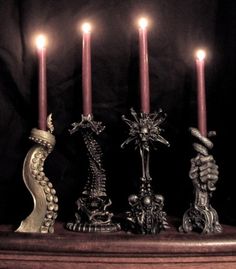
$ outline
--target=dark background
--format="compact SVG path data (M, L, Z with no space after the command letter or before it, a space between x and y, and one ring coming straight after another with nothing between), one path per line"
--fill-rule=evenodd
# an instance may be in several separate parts
M235 143L234 127L235 121L235 101L232 95L235 90L236 45L236 2L228 0L132 0L119 1L113 0L21 0L0 0L0 190L0 222L18 225L31 211L34 203L22 180L22 167L25 155L32 145L28 139L31 129L37 126L37 59L32 37L39 32L45 32L49 38L47 65L48 87L48 111L53 114L57 144L45 163L45 171L57 191L60 207L58 220L67 221L73 217L75 209L75 202L82 190L86 178L87 162L83 142L79 134L70 136L68 132L71 123L80 120L82 108L81 97L81 34L78 28L85 19L93 23L92 45L93 114L96 120L103 122L107 129L99 136L104 153L104 163L107 173L107 191L113 202L112 210L116 213L122 213L128 209L127 195L137 192L140 173L140 156L132 145L122 150L119 145L127 138L128 128L120 118L124 114L129 118L131 106L139 111L138 45L136 20L141 15L147 15L151 21L149 36L149 48L151 104L152 112L161 108L169 115L163 127L166 131L162 134L171 144L170 149L158 144L158 150L151 152L151 173L155 192L165 195L165 210L169 216L181 217L188 207L192 197L192 185L188 175L190 164L190 159L194 154L188 127L196 125L197 117L195 65L193 55L194 50L199 46L207 48L206 80L208 119L208 129L217 131L217 136L214 140L215 147L212 152L219 166L220 176L212 201L213 207L218 211L221 223L236 224Z

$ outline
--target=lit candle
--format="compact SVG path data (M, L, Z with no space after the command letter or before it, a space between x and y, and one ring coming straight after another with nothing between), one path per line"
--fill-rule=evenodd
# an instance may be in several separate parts
M147 27L148 23L146 19L142 17L139 21L139 59L140 83L140 87L141 107L141 112L144 113L148 114L150 111L150 102L149 81L149 76L148 55L147 34Z
M82 86L83 106L83 116L87 116L92 114L92 103L91 82L91 25L88 23L84 23L82 26L83 35L82 54Z
M206 105L205 86L205 76L204 72L205 66L205 58L206 54L204 50L198 50L196 53L196 61L197 81L197 91L198 111L198 128L200 132L203 136L207 136L207 128L206 109Z
M47 130L47 96L46 75L46 40L45 36L41 35L39 35L36 39L36 44L38 55L38 128L45 131Z

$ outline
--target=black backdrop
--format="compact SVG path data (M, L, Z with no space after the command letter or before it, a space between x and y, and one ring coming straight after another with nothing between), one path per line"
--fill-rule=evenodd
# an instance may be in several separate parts
M234 71L236 63L235 43L236 39L236 1L200 0L124 0L75 0L0 0L0 195L0 222L17 224L31 212L33 201L22 180L22 167L24 158L31 145L28 137L32 128L37 126L37 59L32 39L35 34L41 31L47 33L49 39L47 71L48 81L48 111L53 114L57 143L55 149L47 159L45 169L57 192L59 199L59 220L65 221L74 216L75 202L81 191L86 178L87 162L83 143L79 134L70 136L68 132L71 123L80 120L81 110L81 35L77 26L84 20L90 20L94 26L92 37L93 112L95 119L103 122L107 126L100 138L104 154L104 163L107 173L107 191L113 202L113 209L116 214L128 209L127 196L137 191L140 172L140 155L131 145L122 151L120 144L127 138L128 130L121 118L123 114L129 116L129 107L139 108L137 27L134 20L141 14L146 14L151 20L149 35L149 52L151 95L151 111L161 108L169 115L164 126L164 135L171 145L170 149L159 144L157 151L151 153L151 173L155 192L163 194L165 198L165 210L169 216L182 217L183 212L188 208L192 195L192 186L188 175L191 157L193 153L188 127L196 125L196 82L193 52L196 47L203 46L207 48L206 78L208 121L208 128L217 132L213 153L220 169L220 178L217 184L217 189L213 196L212 203L219 213L221 223L236 224L236 194L234 169L235 141L232 129L235 121L233 92L236 82Z

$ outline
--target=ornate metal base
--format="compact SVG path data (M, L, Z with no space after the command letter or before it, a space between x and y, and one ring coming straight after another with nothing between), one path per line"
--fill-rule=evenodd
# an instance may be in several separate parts
M163 196L154 194L146 195L140 195L138 196L134 194L129 196L128 200L131 207L131 211L127 212L128 228L130 231L141 234L156 234L163 230L169 228L166 217L166 213L162 210L164 205L164 200Z
M78 211L75 215L76 217L76 221L67 223L66 228L73 231L80 232L114 232L120 230L120 225L111 221L113 214L106 209L111 205L111 200L106 197L96 197L84 196L77 200Z
M194 128L190 128L191 134L200 142L192 144L194 148L197 153L197 156L191 160L191 167L189 175L193 183L194 189L195 198L194 203L185 213L183 217L183 221L182 226L178 229L182 232L189 232L194 230L199 232L206 233L217 233L222 232L222 228L219 222L218 214L214 208L210 204L210 199L214 190L216 189L215 185L218 180L218 168L212 155L209 155L208 150L213 148L213 143L207 138L202 136L198 130Z
M222 228L219 222L218 215L215 209L210 206L208 208L194 207L190 207L185 213L183 217L183 223L179 230L181 231L179 232L190 232L194 230L196 231L200 231L203 233L218 233L222 232Z
M142 113L139 118L137 114L132 108L131 113L134 118L134 121L128 120L123 115L123 120L130 126L129 138L120 146L122 147L132 141L134 141L135 145L139 148L142 164L142 174L140 187L140 191L138 195L130 195L128 199L131 209L126 215L127 223L125 228L135 233L148 234L155 234L169 227L166 218L166 214L163 210L164 202L164 197L153 193L151 185L151 177L149 173L149 164L150 146L154 142L159 142L169 146L169 143L160 134L161 130L159 126L165 119L166 115L161 110L157 113L148 114Z
M106 178L105 171L102 166L102 151L100 146L97 141L97 136L103 131L104 127L100 122L94 122L91 114L86 117L82 115L82 121L79 123L72 123L73 128L70 132L71 134L75 132L79 129L81 130L85 144L87 149L87 153L89 161L89 176L81 196L77 201L77 205L78 209L75 215L75 221L66 224L66 228L72 231L79 232L112 232L120 230L120 225L112 221L113 214L107 208L112 204L106 193Z
M55 137L49 132L37 129L32 129L30 139L36 143L29 151L26 156L24 161L23 170L23 179L27 188L30 192L33 198L34 203L34 207L32 212L26 219L22 221L19 227L15 232L26 232L53 233L54 229L53 225L57 216L58 206L58 200L55 189L54 189L52 184L49 180L45 175L44 170L44 163L47 157L53 149L55 142Z

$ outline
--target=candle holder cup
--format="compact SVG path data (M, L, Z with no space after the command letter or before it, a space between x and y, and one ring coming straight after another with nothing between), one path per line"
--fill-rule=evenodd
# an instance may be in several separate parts
M190 128L190 131L193 137L197 139L197 143L193 144L194 149L197 153L196 157L191 159L191 166L189 176L192 181L194 189L194 200L193 204L191 204L189 209L184 213L183 218L182 224L179 229L182 232L190 232L194 230L200 232L207 234L212 233L218 233L222 232L222 228L219 222L218 214L214 208L210 205L210 199L213 193L216 189L215 185L218 180L218 167L212 155L209 154L209 150L213 149L213 143L207 138L216 134L213 132L209 132L208 137L202 136L198 129L194 128Z
M81 196L77 199L77 211L75 215L75 221L66 223L66 228L72 231L79 232L114 232L120 230L120 226L118 223L114 223L112 219L113 215L108 208L112 203L106 192L106 179L105 170L102 165L102 151L98 141L98 136L105 128L101 122L94 121L92 116L90 113L87 117L82 115L82 120L78 123L76 122L72 124L73 127L70 131L70 135L79 130L81 131L87 151L87 154L89 162L89 175Z
M126 145L133 141L136 148L138 148L141 156L142 168L142 175L140 179L140 184L139 193L130 195L128 201L131 208L126 214L125 230L129 230L135 233L144 234L155 234L169 227L166 218L166 214L163 210L164 204L164 200L163 195L155 194L152 188L151 183L152 179L149 172L150 146L155 142L159 142L165 145L169 146L169 142L160 135L162 130L159 126L162 124L166 117L166 114L161 111L160 109L158 113L141 113L140 116L131 108L131 114L135 120L133 121L128 119L124 116L121 117L129 127L129 138L121 144L122 149Z
M54 189L52 184L46 176L44 172L44 164L48 155L51 153L55 145L55 138L52 133L54 129L52 123L51 115L48 116L47 124L49 131L46 131L34 128L31 132L29 139L36 143L28 152L25 158L23 166L23 179L26 186L30 192L33 198L34 204L33 210L29 216L21 222L19 227L15 232L28 232L49 233L53 233L54 229L53 225L57 216L58 206L58 200L55 189Z

